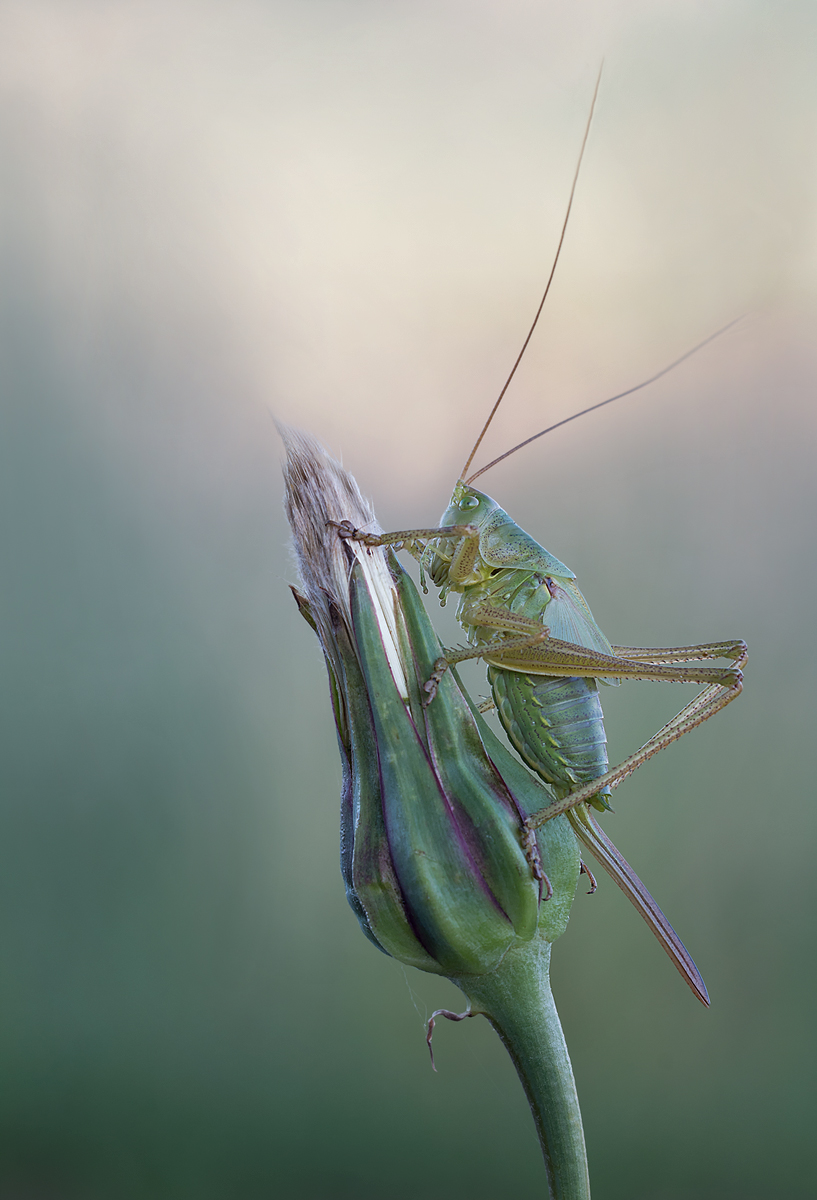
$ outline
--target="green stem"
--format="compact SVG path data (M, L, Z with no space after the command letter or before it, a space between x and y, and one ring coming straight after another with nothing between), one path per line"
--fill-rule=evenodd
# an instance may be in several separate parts
M577 1092L567 1048L550 987L549 970L551 944L540 938L532 943L512 948L496 971L488 975L462 977L454 980L470 999L473 1009L486 1015L500 1036L516 1067L532 1110L544 1157L551 1200L591 1200L585 1145Z

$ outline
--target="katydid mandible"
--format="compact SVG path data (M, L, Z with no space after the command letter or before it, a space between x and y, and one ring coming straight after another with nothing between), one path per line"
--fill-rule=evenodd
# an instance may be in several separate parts
M645 886L593 818L589 808L607 809L609 792L650 757L725 707L740 694L747 651L743 640L729 640L682 647L652 648L611 645L595 621L571 571L518 526L491 497L471 486L473 480L507 456L566 422L541 431L469 476L468 469L527 347L548 294L563 242L598 91L597 83L558 246L545 291L516 362L472 450L438 526L377 535L354 529L348 522L339 525L339 535L370 545L409 549L440 590L441 603L450 591L461 594L457 615L472 649L444 652L425 687L431 704L444 670L468 658L485 659L495 709L508 738L525 763L550 786L556 801L527 820L528 832L564 812L582 844L592 853L640 912L698 999L708 1005L708 993L694 962ZM609 771L598 683L615 684L621 679L696 682L705 685L702 691L640 749ZM568 421L645 387L730 328L733 321L655 375L629 390L573 415ZM706 665L716 659L728 660L729 666Z

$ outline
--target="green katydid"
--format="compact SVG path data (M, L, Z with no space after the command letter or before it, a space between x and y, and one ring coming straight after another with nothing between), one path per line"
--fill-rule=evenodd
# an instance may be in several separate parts
M706 987L693 961L647 889L592 817L588 807L607 808L609 791L654 754L725 707L740 693L747 646L739 640L655 649L611 645L594 620L571 571L518 526L493 499L471 486L473 480L509 455L566 421L541 431L469 476L469 468L535 329L558 262L593 113L592 105L557 251L541 303L516 362L470 454L439 526L374 535L340 524L339 534L366 544L410 549L445 597L450 590L461 594L457 615L472 648L464 651L445 651L426 687L430 704L445 669L468 658L485 659L496 712L511 743L529 767L551 786L556 802L527 820L529 831L565 812L581 842L594 855L640 912L694 993L705 1004L709 1003ZM705 684L704 689L638 751L609 771L598 682L613 683L620 679L687 681ZM570 420L640 389L666 373L731 326L724 327L653 377L566 420ZM731 660L728 666L701 665L713 659Z
M740 693L747 646L740 640L658 649L612 646L594 620L571 571L525 533L495 501L460 480L438 527L373 536L342 525L339 533L369 545L407 546L425 562L443 597L451 590L461 593L457 615L474 649L444 652L426 686L431 704L444 670L468 658L485 658L497 715L517 753L555 792L557 801L527 820L530 830L564 812L583 843L635 905L697 997L708 1005L708 993L695 964L647 889L590 814L588 806L604 809L608 792L646 760L730 703ZM605 735L597 682L616 679L683 681L705 683L704 689L636 753L608 772ZM731 660L731 666L684 665L720 658Z

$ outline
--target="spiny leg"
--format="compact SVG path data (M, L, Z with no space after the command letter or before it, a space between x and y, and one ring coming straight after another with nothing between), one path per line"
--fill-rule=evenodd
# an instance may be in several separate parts
M633 658L617 654L608 655L578 644L551 637L539 637L544 627L536 619L511 612L499 606L480 604L470 609L461 619L468 627L493 633L505 633L505 639L487 642L472 650L444 654L451 661L462 661L467 657L484 657L497 668L534 674L599 678L612 677L629 679L732 684L739 675L739 668L746 660L746 647L743 641L728 641L697 646L650 649L633 647ZM730 658L735 665L729 667L685 666L676 664L703 661L709 658Z
M577 676L595 678L611 677L638 680L658 680L712 684L731 688L741 679L740 669L747 659L746 644L739 640L697 646L661 649L633 648L633 658L606 655L579 645L550 637L548 629L535 620L497 608L482 606L469 615L469 625L495 632L516 632L525 636L486 643L474 649L446 651L435 664L434 672L425 687L432 700L447 666L475 658L485 658L496 667L533 674L568 677ZM731 658L735 665L729 667L687 666L676 664L704 660L708 658Z
M725 641L678 647L660 648L612 646L614 654L631 661L645 661L657 663L700 661L716 658L725 658L731 660L738 669L743 668L748 658L748 647L742 639L731 639Z
M340 538L358 541L367 547L391 546L397 549L406 548L420 564L421 586L426 593L425 573L431 542L443 540L449 542L449 549L444 556L448 563L447 574L448 584L454 586L468 579L479 556L480 531L477 526L470 524L461 524L397 531L390 533L376 534L357 529L348 521L327 523L337 528Z
M526 617L498 607L480 606L468 618L469 625L507 634L513 632L521 636L469 649L444 649L444 654L435 662L433 674L423 687L429 697L425 704L426 708L434 698L443 675L449 666L465 661L532 647L547 641L550 637L549 629L533 618Z
M399 547L403 544L429 540L435 538L454 538L479 539L479 531L476 526L469 524L396 531L388 533L376 534L355 528L347 519L341 522L329 521L326 525L337 528L340 538L357 541L368 547L391 546Z
M600 653L583 646L550 637L545 644L537 646L532 642L520 652L510 641L490 643L483 647L483 654L491 664L501 669L512 670L524 673L557 676L575 676L595 678L612 677L636 680L662 680L669 681L732 684L740 677L738 662L745 662L745 647L743 643L730 643L734 648L734 665L723 667L678 665L675 661L652 654L657 661L651 661L645 657L631 659ZM688 662L696 656L685 650L678 650L679 662ZM728 657L724 653L711 657Z
M432 674L423 686L428 698L422 703L426 708L436 696L439 685L445 672L448 668L461 662L485 657L489 653L495 653L495 648L483 647L467 650L446 649L443 656L436 660ZM537 631L525 637L509 640L503 644L503 649L521 649L541 644L550 637L549 628L537 625ZM491 701L486 711L495 705Z
M703 978L682 942L646 887L594 819L585 803L606 783L614 787L651 756L714 714L736 697L743 688L739 668L746 662L746 647L742 641L730 641L695 646L653 649L615 647L617 651L632 654L629 663L637 663L639 654L642 662L648 669L647 678L663 678L667 676L649 673L649 667L653 665L721 657L731 659L736 665L724 673L724 681L711 683L641 748L612 771L567 795L560 801L530 818L528 824L534 829L561 811L565 813L578 838L600 863L637 909L694 994L706 1007L710 1003ZM685 668L678 668L679 676Z
M727 658L741 665L746 662L747 652L746 643L740 639L729 639L721 641L676 647L644 647L612 646L614 657L631 661L658 664L695 661L717 658ZM505 607L481 601L465 607L464 624L496 632L514 632L520 634L535 630L540 622L535 618L516 613ZM585 646L553 639L553 645L598 658L606 663L610 663L610 656L603 656Z
M575 790L546 808L528 818L528 825L532 828L537 828L553 817L573 809L589 800L605 786L615 787L652 756L718 712L738 696L742 690L742 677L736 671L737 679L729 685L714 683L707 687L635 753L622 761L616 768Z

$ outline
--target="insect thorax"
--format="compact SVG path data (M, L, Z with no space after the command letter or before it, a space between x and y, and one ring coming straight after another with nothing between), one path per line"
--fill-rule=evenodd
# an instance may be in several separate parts
M535 619L544 624L544 613L551 598L545 577L538 572L507 568L486 568L491 573L481 582L470 585L463 593L458 608L457 619L468 632L469 640L476 645L517 635L490 632L473 620L473 615L483 606L503 609L512 613Z

